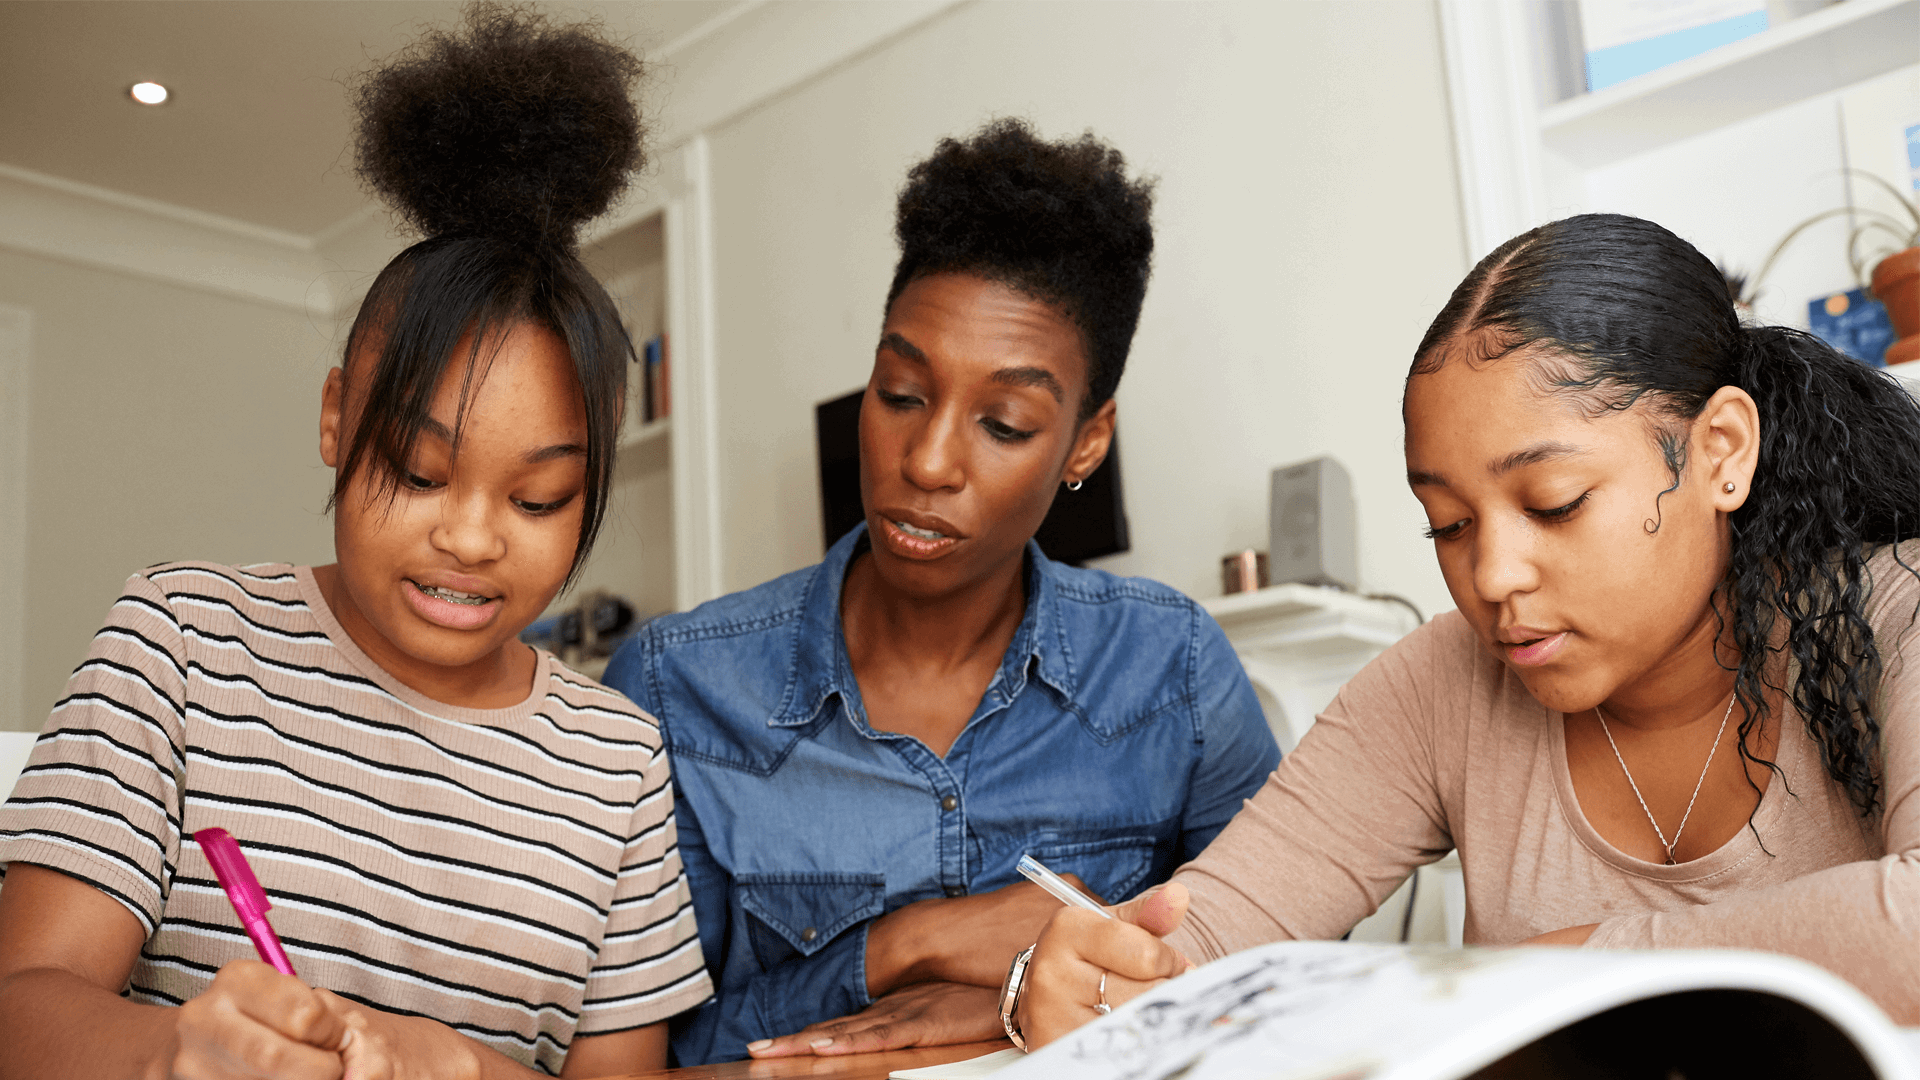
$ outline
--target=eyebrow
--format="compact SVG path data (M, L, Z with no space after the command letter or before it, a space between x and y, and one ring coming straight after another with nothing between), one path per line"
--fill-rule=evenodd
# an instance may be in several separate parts
M586 455L586 448L577 444L556 444L530 451L522 457L525 464L538 464L561 458ZM443 423L431 417L427 417L422 419L421 432L434 437L451 446L453 442L452 433Z
M1541 442L1514 452L1492 462L1489 467L1489 472L1496 476L1503 475L1517 468L1566 457L1583 455L1589 452L1585 448L1560 442ZM1407 477L1409 485L1415 487L1426 486L1449 487L1449 483L1439 475L1418 470L1408 470Z
M1064 403L1064 390L1057 378L1050 372L1042 368L1026 366L999 368L990 377L992 381L998 384L1017 387L1036 387L1046 390L1059 403Z
M924 364L928 362L927 355L898 332L887 332L881 339L880 346L890 350L911 361Z
M1584 455L1588 450L1571 444L1556 442L1542 442L1522 449L1496 461L1491 465L1490 470L1494 475L1502 475L1517 468L1566 457Z
M1034 387L1046 390L1057 402L1064 403L1065 390L1056 376L1046 369L1032 366L1016 366L998 369L991 374L990 380L997 384L1016 387ZM880 345L910 361L923 364L928 363L926 354L897 332L890 332L882 336Z

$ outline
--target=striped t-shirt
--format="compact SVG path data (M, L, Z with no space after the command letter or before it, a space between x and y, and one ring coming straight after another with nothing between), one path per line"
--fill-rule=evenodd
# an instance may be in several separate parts
M519 1061L558 1073L572 1038L646 1026L696 1005L711 995L676 845L668 762L654 721L626 700L541 653L529 698L512 708L481 710L442 705L402 685L364 655L332 617L308 568L172 563L133 576L53 712L0 818L0 861L46 865L90 882L128 907L150 933L126 991L134 1001L180 1004L203 990L223 963L255 953L191 834L217 825L237 839L273 904L272 921L302 979L379 1009L435 1018Z

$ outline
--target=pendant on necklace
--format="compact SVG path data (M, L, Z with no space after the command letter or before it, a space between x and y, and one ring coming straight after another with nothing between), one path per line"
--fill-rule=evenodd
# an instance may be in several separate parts
M1611 733L1604 714L1597 703L1594 707L1594 713L1633 792L1667 856L1666 865L1675 866L1679 864L1674 852L1703 785L1737 696L1737 692L1730 696L1714 740L1681 820L1670 843L1646 802Z

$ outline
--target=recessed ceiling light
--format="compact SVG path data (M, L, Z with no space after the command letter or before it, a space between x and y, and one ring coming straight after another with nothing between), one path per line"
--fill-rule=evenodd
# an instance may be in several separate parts
M129 91L130 96L137 102L147 105L159 105L168 100L169 93L166 87L154 82L140 82L133 85Z

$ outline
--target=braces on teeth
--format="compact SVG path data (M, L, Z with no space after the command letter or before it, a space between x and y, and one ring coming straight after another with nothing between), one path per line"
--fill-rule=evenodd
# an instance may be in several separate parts
M478 605L487 602L488 598L480 595L464 593L432 586L415 584L424 593L435 598L450 602L471 605Z

